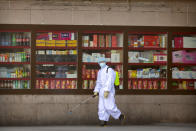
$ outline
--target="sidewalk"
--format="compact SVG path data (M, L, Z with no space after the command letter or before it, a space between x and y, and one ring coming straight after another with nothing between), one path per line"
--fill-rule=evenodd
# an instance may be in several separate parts
M29 126L31 127L25 126L24 127L18 126L4 127L0 127L0 131L196 131L196 123L194 124L163 124L145 125L139 125L121 126L110 126L106 127L92 126Z

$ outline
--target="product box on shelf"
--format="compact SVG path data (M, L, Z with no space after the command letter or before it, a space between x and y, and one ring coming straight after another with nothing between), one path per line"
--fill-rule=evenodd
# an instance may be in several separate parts
M110 35L106 35L106 47L111 47L112 45L112 36Z
M55 42L55 46L58 47L65 47L66 45L66 44L65 40L56 40Z
M67 40L67 47L77 47L77 40Z
M82 36L83 42L83 47L88 47L89 45L89 36L88 35L86 36Z
M183 56L184 56L186 52L183 50L181 51L176 51L172 52L172 61L175 63L182 63L183 61Z
M117 46L119 47L123 47L123 34L122 33L118 33L117 35L116 33L117 39Z
M95 34L93 36L93 47L98 47L98 36L99 35Z
M36 40L36 46L45 46L45 42L47 41L43 40Z
M52 47L50 46L54 47L55 45L55 40L46 40L45 42L45 46Z
M162 53L155 53L153 54L154 62L166 62L167 60L167 55Z
M180 71L172 71L172 78L175 79L180 79L181 78L181 74Z
M196 48L196 37L183 37L183 47L186 48Z
M73 38L74 34L75 33L62 32L60 35L60 39L63 40L71 40Z
M174 40L174 47L177 48L183 48L183 37L175 37Z
M139 52L130 52L132 51L128 52L129 59L128 60L129 63L139 63L139 61L138 56L139 58Z
M117 47L117 36L116 35L112 35L112 47Z
M62 80L61 83L61 89L66 89L66 80Z
M183 58L183 62L186 63L196 63L196 52L185 52L185 55L183 55L184 57Z
M49 89L50 87L50 81L49 80L45 80L44 87L45 89Z
M119 63L120 61L120 54L118 53L111 53L111 63Z
M143 36L144 42L144 47L160 47L159 42L159 36L155 36L151 35L153 36L149 35L145 35Z

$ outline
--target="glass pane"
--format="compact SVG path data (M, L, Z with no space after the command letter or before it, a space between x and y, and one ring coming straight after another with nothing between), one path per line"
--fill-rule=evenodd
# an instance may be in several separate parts
M147 33L143 32L141 33L130 33L128 36L128 45L129 49L128 54L128 80L129 78L128 85L128 89L139 90L163 90L167 89L166 74L167 76L167 49L166 51L167 43L167 34L159 33Z
M36 89L77 89L77 34L74 32L69 32L64 31L60 32L41 32L37 33L36 46L36 80Z
M0 89L30 89L30 71L31 73L30 63L31 49L30 51L31 41L31 33L29 32L17 32L13 31L11 32L0 32Z
M172 69L172 89L177 90L195 90L196 88L196 43L195 45L196 37L196 33L190 33L192 34L186 33L174 33L173 36L172 45L173 49L172 54L172 64L173 62Z
M123 74L123 33L103 32L85 32L82 37L83 44L82 64L83 62L82 71L83 84L82 87L84 89L94 89L94 88L96 84L97 75L98 71L100 68L97 62L99 57L105 57L107 62L107 65L113 68L113 69L119 73L120 79L120 89L123 89L123 81L122 83Z

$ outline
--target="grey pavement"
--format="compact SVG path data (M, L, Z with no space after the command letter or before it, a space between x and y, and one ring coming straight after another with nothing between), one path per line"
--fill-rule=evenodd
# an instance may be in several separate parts
M7 127L9 126L0 127L0 131L196 131L196 123L194 124L173 124L169 123L171 124L161 124L145 125L141 125L117 126L113 126L111 125L106 127L92 126L13 126Z

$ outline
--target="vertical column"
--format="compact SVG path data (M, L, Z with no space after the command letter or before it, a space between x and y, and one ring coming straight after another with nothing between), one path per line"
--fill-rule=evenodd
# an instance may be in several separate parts
M31 89L35 89L36 83L36 34L35 30L31 30L31 64L30 62L31 66Z
M82 89L82 33L80 30L78 33L78 52L77 61L78 59L77 66L77 79L78 77L77 81L77 85L78 89Z
M128 33L129 32L125 31L123 33L123 86L124 88L122 89L127 90L128 90Z
M167 60L167 83L168 91L171 91L172 81L172 32L168 32L168 40L167 44L168 42L167 49L167 57L168 55Z

